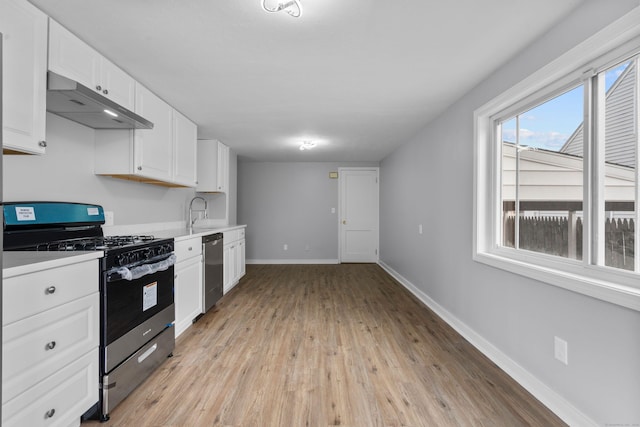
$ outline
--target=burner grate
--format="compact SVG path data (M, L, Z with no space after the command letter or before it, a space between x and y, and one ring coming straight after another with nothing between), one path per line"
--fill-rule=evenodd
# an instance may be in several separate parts
M88 238L68 239L50 242L41 243L36 245L35 250L40 251L84 251L105 250L145 243L154 240L154 236L150 235L131 235L129 236L111 236Z

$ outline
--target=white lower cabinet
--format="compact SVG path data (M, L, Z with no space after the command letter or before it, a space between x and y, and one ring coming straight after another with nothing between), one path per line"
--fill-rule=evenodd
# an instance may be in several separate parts
M177 337L189 327L194 319L202 312L202 289L203 283L202 248L201 237L175 242L175 251L177 259L174 270L175 274L174 291L175 313L175 336Z
M224 244L223 255L223 294L225 294L238 284L239 280L245 275L245 230L243 226L242 228L230 230L223 233Z
M98 401L98 370L98 349L96 348L55 373L2 406L2 426L7 427L35 427L39 426L58 427L79 426L81 415Z
M2 426L63 426L80 425L80 416L98 401L99 289L98 260L91 260L54 268L36 269L29 273L6 278L3 284L2 384Z

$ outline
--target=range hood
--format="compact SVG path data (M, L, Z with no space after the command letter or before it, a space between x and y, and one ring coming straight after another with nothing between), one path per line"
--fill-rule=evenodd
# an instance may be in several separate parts
M77 82L49 71L48 75L47 100L46 110L52 113L95 129L153 129L153 123L114 102L101 94Z

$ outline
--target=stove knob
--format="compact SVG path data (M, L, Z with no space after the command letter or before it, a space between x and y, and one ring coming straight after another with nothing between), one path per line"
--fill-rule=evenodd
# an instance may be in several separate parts
M148 260L152 258L153 256L153 251L149 248L142 251L142 257L144 260Z
M116 255L115 260L115 264L118 266L122 266L126 264L126 262L123 255L121 253L120 255Z

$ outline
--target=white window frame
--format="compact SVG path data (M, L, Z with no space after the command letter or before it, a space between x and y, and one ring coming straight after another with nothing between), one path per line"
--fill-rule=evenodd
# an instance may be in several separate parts
M601 224L598 206L600 202L599 185L593 178L599 175L599 155L584 148L584 204L585 210L583 260L576 260L527 251L517 250L500 246L501 222L501 195L500 184L501 144L494 132L494 123L498 114L507 111L516 111L531 103L534 97L548 98L577 83L585 82L585 100L590 105L593 101L590 81L593 75L608 68L627 55L638 52L640 48L640 6L630 12L546 66L476 110L474 114L474 187L473 260L482 263L602 300L640 311L640 273L598 265L595 241L597 224ZM589 115L585 115L585 133L592 129ZM640 234L637 229L639 225L636 221L636 237ZM585 134L585 146L590 136ZM636 252L636 260L640 254Z

